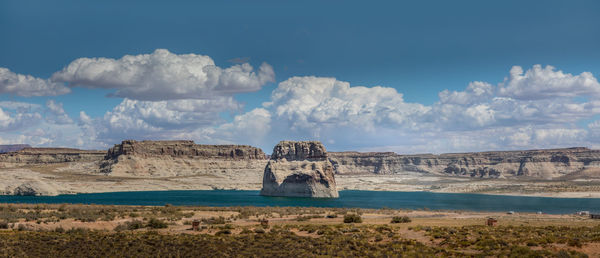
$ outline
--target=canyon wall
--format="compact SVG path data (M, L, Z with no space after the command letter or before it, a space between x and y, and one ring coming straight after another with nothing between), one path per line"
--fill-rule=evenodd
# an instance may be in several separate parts
M467 153L456 153L435 155L431 154L411 155L401 155L390 152L369 153L349 152L330 152L329 157L337 174L394 174L406 171L428 173L453 176L488 178L500 178L520 176L544 179L552 179L570 175L600 175L600 150L591 150L587 148L578 147L574 148L536 150L518 151L502 151Z
M0 153L0 167L13 167L26 165L47 164L69 162L93 162L102 160L106 153L106 151L83 150L67 148L25 148L17 151L4 153Z
M204 145L196 144L192 141L141 141L127 140L109 149L100 164L100 172L115 176L124 176L143 177L147 176L160 177L169 177L208 174L231 173L235 175L236 171L252 171L259 174L267 163L267 158L263 151L259 148L243 145Z
M7 145L0 145L0 153L13 152L18 151L25 148L31 148L31 146L27 144L9 144Z

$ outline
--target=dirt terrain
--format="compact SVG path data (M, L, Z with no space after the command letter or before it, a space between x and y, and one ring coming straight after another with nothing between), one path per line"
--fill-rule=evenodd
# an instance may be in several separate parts
M360 236L364 244L377 246L398 241L412 245L423 245L442 256L453 254L457 256L484 254L498 255L507 250L536 253L543 256L565 252L573 254L585 254L591 257L600 257L600 220L590 219L589 216L536 214L532 213L514 214L487 212L369 209L320 208L300 207L176 207L168 205L163 207L133 206L63 205L0 204L0 233L8 240L14 234L18 235L27 232L56 232L51 236L59 238L66 234L78 234L89 231L102 233L103 238L111 237L112 232L129 232L141 234L153 232L178 238L183 234L210 237L226 236L233 239L245 237L249 234L260 234L266 237L286 233L281 238L309 238L318 241L329 237ZM487 226L486 222L491 216L499 222L493 226ZM347 221L350 214L362 221ZM197 230L193 229L194 220L198 222Z

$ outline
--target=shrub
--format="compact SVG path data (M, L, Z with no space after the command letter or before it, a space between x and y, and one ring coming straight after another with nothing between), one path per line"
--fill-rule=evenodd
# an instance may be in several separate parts
M261 228L255 228L254 231L256 233L261 233L259 234L265 233L265 230Z
M572 238L568 240L567 243L568 246L577 247L581 248L582 246L582 244L579 238Z
M411 222L411 219L407 216L394 216L391 221L391 223L407 223Z
M0 229L8 229L9 227L8 223L4 221L0 221Z
M19 224L17 228L18 231L24 231L28 229L24 224Z
M215 234L217 235L221 235L225 234L228 235L232 233L231 230L227 229L224 229L219 231Z
M146 226L150 228L156 229L163 228L167 228L168 226L165 222L159 219L153 218L151 218L148 222Z
M362 223L362 219L360 215L356 214L346 214L344 217L344 223Z

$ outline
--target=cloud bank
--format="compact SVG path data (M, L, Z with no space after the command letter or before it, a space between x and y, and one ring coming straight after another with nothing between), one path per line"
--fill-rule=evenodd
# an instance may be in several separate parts
M52 81L34 77L30 75L24 75L15 73L6 68L0 67L0 94L11 94L24 97L45 96L53 96L66 94L70 92L70 89L65 86L61 83L52 82Z
M535 65L526 70L518 66L512 67L502 82L472 81L463 90L438 92L438 101L430 105L407 102L396 88L382 86L358 86L332 78L310 76L292 77L280 82L263 105L243 113L244 107L234 99L236 95L259 90L266 84L275 80L273 68L264 62L257 70L245 62L226 68L217 67L211 57L193 54L177 55L161 48L150 54L125 56L119 59L103 58L82 58L75 60L48 79L16 74L5 68L0 68L0 93L29 97L58 95L70 92L70 87L114 89L112 96L124 98L120 103L100 116L92 117L82 109L74 119L65 111L62 104L50 99L43 105L20 102L0 102L0 143L27 143L40 146L52 145L91 148L105 148L124 139L191 139L201 143L252 144L268 151L276 142L283 139L323 141L330 150L395 151L400 153L453 152L583 146L600 148L600 83L591 73L569 74L550 66Z
M249 63L238 64L227 68L219 68L210 57L196 54L174 54L164 49L157 49L152 54L132 55L127 55L119 59L103 58L80 58L75 60L63 69L52 76L52 81L66 83L71 87L80 87L110 89L117 89L112 96L138 100L147 100L151 101L181 99L207 99L231 96L235 94L260 90L262 86L269 82L274 82L274 70L269 64L263 63L256 72Z

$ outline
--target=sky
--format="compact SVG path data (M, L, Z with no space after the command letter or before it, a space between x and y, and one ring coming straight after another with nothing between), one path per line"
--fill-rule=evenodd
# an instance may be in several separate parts
M245 144L260 147L268 153L279 140L320 140L330 151L393 151L399 153L437 153L570 147L577 146L600 148L600 1L346 1L58 1L3 0L0 6L0 144L24 143L41 147L54 146L90 149L105 149L125 139L145 140L190 139L201 144Z

